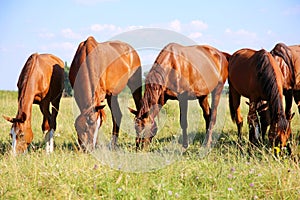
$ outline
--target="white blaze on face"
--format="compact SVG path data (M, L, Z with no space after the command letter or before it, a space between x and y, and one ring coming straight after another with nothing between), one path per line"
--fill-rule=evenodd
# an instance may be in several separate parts
M101 120L99 116L96 123L96 126L94 134L93 143L93 147L97 146L96 145L98 132L101 122Z
M12 128L10 134L11 132L12 140L12 148L14 155L16 152L16 142L17 142L16 138L16 134L14 128Z

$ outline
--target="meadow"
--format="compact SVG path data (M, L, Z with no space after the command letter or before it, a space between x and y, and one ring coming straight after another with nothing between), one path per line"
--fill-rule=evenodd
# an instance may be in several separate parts
M82 152L77 150L77 136L73 123L78 112L73 98L62 98L61 107L58 117L58 125L55 138L55 152L46 156L41 128L42 116L37 105L33 105L32 126L34 134L34 140L28 152L24 155L14 156L10 153L10 138L9 133L11 125L1 117L0 122L0 199L7 199L166 199L298 199L300 195L300 170L299 165L300 151L299 146L300 124L299 114L297 112L292 123L293 136L291 140L293 152L291 156L275 158L271 149L265 148L258 149L251 157L247 153L247 127L246 118L247 110L246 99L242 100L242 110L244 118L243 136L244 142L242 147L244 154L237 149L237 130L229 115L228 100L225 93L221 99L216 127L214 133L215 144L209 153L201 146L205 133L205 128L201 109L196 101L190 101L189 106L189 148L183 154L177 151L180 144L180 130L178 101L169 101L163 108L158 120L159 130L150 148L151 152L163 152L159 159L153 154L145 152L134 152L134 141L133 116L127 111L127 106L133 106L132 100L123 95L120 99L123 118L119 139L120 154L98 150L91 154ZM15 117L17 110L17 92L0 91L0 108L1 114ZM103 123L99 136L104 145L109 140L112 126L110 114L106 105L107 120ZM293 111L297 111L294 104Z

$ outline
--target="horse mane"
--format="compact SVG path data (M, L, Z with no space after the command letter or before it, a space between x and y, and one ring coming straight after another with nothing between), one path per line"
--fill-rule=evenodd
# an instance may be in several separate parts
M289 70L292 75L291 83L293 87L294 86L296 77L295 79L294 66L292 61L292 57L291 50L283 43L279 43L275 45L275 46L271 51L272 56L280 56L288 66Z
M18 97L19 98L22 96L20 95L24 95L26 89L25 85L26 87L28 80L31 75L33 67L36 61L37 56L38 54L36 53L34 54L32 54L27 60L23 68L19 77L19 79L17 85L19 90Z
M163 92L163 87L165 84L165 72L163 68L157 63L154 63L153 67L152 67L147 76L145 82L145 89L144 96L141 100L140 105L140 110L137 116L138 117L140 117L149 112L152 105L155 105L159 103L162 105L164 104L164 99L162 94ZM160 102L157 101L161 100L160 101Z
M18 108L18 113L16 119L20 119L24 122L26 119L26 113L22 112L21 106L20 103L20 98L24 97L26 93L27 86L28 81L30 78L33 71L33 68L36 62L38 54L36 53L35 53L31 55L30 56L27 60L20 74L17 85L18 89L18 99L19 103Z
M97 44L97 41L91 36L90 35L87 39L79 44L73 59L70 67L69 74L69 78L72 88L73 88L75 83L76 77L80 68L82 64L88 56L89 52L93 50Z
M270 109L271 115L273 120L277 121L278 125L278 129L279 128L283 131L285 131L288 125L286 120L285 119L283 108L277 83L277 78L273 67L268 55L269 55L267 51L263 49L262 49L255 54L255 58L256 68L258 80L262 86L263 92L265 93L269 100L270 104Z

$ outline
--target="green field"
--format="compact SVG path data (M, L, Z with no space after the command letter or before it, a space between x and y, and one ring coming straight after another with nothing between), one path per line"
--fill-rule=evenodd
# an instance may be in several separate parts
M34 140L27 154L16 156L10 155L10 123L1 118L0 123L0 199L7 199L298 199L300 195L300 168L299 164L300 152L298 147L300 131L300 120L297 112L292 123L293 137L292 142L293 156L276 159L269 149L260 149L251 158L247 154L241 155L236 146L237 136L236 126L230 119L227 96L223 96L220 104L218 120L214 133L216 143L209 154L202 156L203 148L200 144L204 137L205 129L202 113L196 101L191 101L189 105L189 148L183 155L176 153L169 164L155 163L149 152L134 152L134 140L133 117L127 110L127 105L132 106L132 101L123 96L120 100L122 109L124 113L119 140L120 148L124 154L123 158L104 152L107 156L103 155L98 151L96 156L76 151L77 137L73 124L76 113L76 107L72 98L62 98L55 140L55 152L48 156L45 152L41 128L42 117L37 105L33 106L32 126L34 134ZM177 101L169 101L163 108L159 120L159 131L151 147L151 152L158 152L174 140L180 141L179 110ZM0 91L0 109L2 115L15 116L17 111L17 92ZM107 119L101 129L101 137L109 140L112 125L110 115L106 106ZM247 152L247 126L245 120L243 132L245 146L241 147ZM244 119L246 119L247 107L243 98L242 102ZM113 166L114 162L119 164L123 167ZM156 165L149 171L147 167ZM127 155L134 155L134 159ZM140 159L143 154L145 159ZM296 107L292 108L296 113ZM108 160L110 164L104 163Z

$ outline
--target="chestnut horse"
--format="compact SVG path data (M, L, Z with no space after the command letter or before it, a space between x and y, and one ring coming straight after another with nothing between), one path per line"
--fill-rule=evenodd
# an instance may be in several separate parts
M43 115L42 129L45 134L46 148L47 153L52 152L53 150L53 136L56 129L56 119L59 109L59 105L64 87L64 62L56 56L49 54L32 54L28 59L22 70L17 84L18 88L18 111L16 117L12 118L4 116L5 119L12 123L11 133L13 153L21 153L26 151L33 138L33 134L31 126L31 120L32 104L38 104ZM52 105L52 113L50 113L49 108L50 102Z
M276 145L280 142L283 147L286 145L286 142L290 135L291 130L288 126L288 123L286 119L282 103L283 93L283 83L284 81L280 69L272 55L263 49L259 51L257 51L250 49L242 49L235 52L231 57L229 61L229 73L228 77L229 87L229 99L230 111L232 120L236 122L238 130L238 137L241 142L241 130L243 122L243 119L240 112L240 99L242 95L250 100L248 117L249 131L249 139L251 143L257 145L259 141L259 134L260 134L258 118L256 112L259 102L264 101L268 101L271 115L271 128L269 134L269 140Z
M113 125L112 134L112 149L116 145L119 132L122 115L117 98L118 94L128 85L132 93L136 107L139 108L139 102L142 96L141 88L142 84L141 65L139 57L136 51L129 45L123 42L117 41L111 41L99 43L92 37L88 37L87 40L80 43L71 65L70 69L69 78L74 91L74 96L81 113L77 118L75 122L75 127L77 132L79 145L85 150L91 150L96 146L98 130L104 118L104 113L103 106L101 104L106 98L112 114Z
M157 115L161 107L169 100L178 100L180 108L180 125L182 129L183 137L183 147L188 148L187 129L187 112L188 100L193 99L197 99L203 111L203 115L205 119L207 132L206 145L209 147L212 141L212 133L213 127L216 121L217 108L223 87L228 75L228 64L229 54L221 52L213 47L196 45L194 46L184 46L174 43L170 43L162 49L146 78L145 92L141 104L140 110L129 109L135 116L135 125L137 134L136 143L136 147L139 148L139 145L142 141L142 147L148 145L157 132L157 126L154 119ZM208 101L208 95L212 92L212 108L211 110Z

